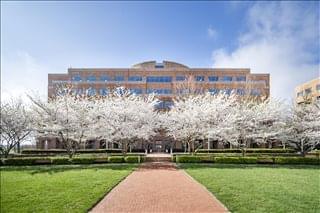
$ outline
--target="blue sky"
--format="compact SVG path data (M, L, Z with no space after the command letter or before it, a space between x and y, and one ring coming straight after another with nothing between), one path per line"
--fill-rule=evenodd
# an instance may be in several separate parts
M279 98L290 98L293 94L293 89L295 85L319 76L319 2L274 2L270 3L258 2L125 2L1 2L1 54L2 92L4 97L21 95L32 90L46 95L47 73L65 73L68 67L128 67L135 63L147 60L170 60L180 62L192 67L249 67L254 72L261 73L266 72L271 74L271 86L272 96Z

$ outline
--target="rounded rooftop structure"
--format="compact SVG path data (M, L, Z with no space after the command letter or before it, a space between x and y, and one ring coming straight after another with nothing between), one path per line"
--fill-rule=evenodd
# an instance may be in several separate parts
M163 61L162 63L158 63L155 61L144 61L146 62L139 63L132 66L132 68L140 68L145 69L143 68L152 69L159 68L157 69L166 68L180 68L189 69L189 67L185 65L176 62L168 61Z

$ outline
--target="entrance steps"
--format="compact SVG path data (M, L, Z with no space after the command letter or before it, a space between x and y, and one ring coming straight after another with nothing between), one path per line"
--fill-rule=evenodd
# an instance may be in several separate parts
M171 162L172 160L171 155L169 154L157 153L153 153L155 154L147 154L146 158L146 162Z

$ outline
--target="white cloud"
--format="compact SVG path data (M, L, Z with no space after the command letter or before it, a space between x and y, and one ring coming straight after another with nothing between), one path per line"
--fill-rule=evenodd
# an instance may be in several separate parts
M285 2L275 3L258 3L249 8L247 14L247 25L248 29L238 37L238 46L233 52L228 52L224 49L220 49L213 51L213 67L246 67L251 68L251 71L257 73L270 73L271 77L271 95L278 98L285 98L289 99L293 97L294 87L303 82L310 80L319 76L319 50L316 48L319 47L319 18L317 9L312 9L312 6L302 8L300 3Z
M215 39L217 36L217 31L211 26L209 26L207 30L208 37L211 38Z
M11 56L2 54L1 59L1 100L3 101L13 98L21 97L25 101L29 101L25 94L38 93L44 98L48 97L47 96L47 79L48 67L39 63L36 59L26 52L24 51L20 51Z

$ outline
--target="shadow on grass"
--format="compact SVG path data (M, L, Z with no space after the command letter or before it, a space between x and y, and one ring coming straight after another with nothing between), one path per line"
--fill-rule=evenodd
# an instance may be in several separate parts
M290 169L304 169L319 170L320 168L320 166L318 165L298 165L300 164L294 165L289 165L269 164L213 164L205 163L201 164L189 163L185 163L183 164L177 164L178 168L183 169L191 169L208 168L227 169L245 169L264 168L268 168L281 169L285 168Z
M105 169L112 170L131 170L136 168L138 164L125 164L121 163L123 164L101 164L81 165L47 165L27 166L6 166L1 168L1 171L25 171L30 173L31 174L47 173L51 174L73 170L74 171L88 169L93 169L96 171Z

